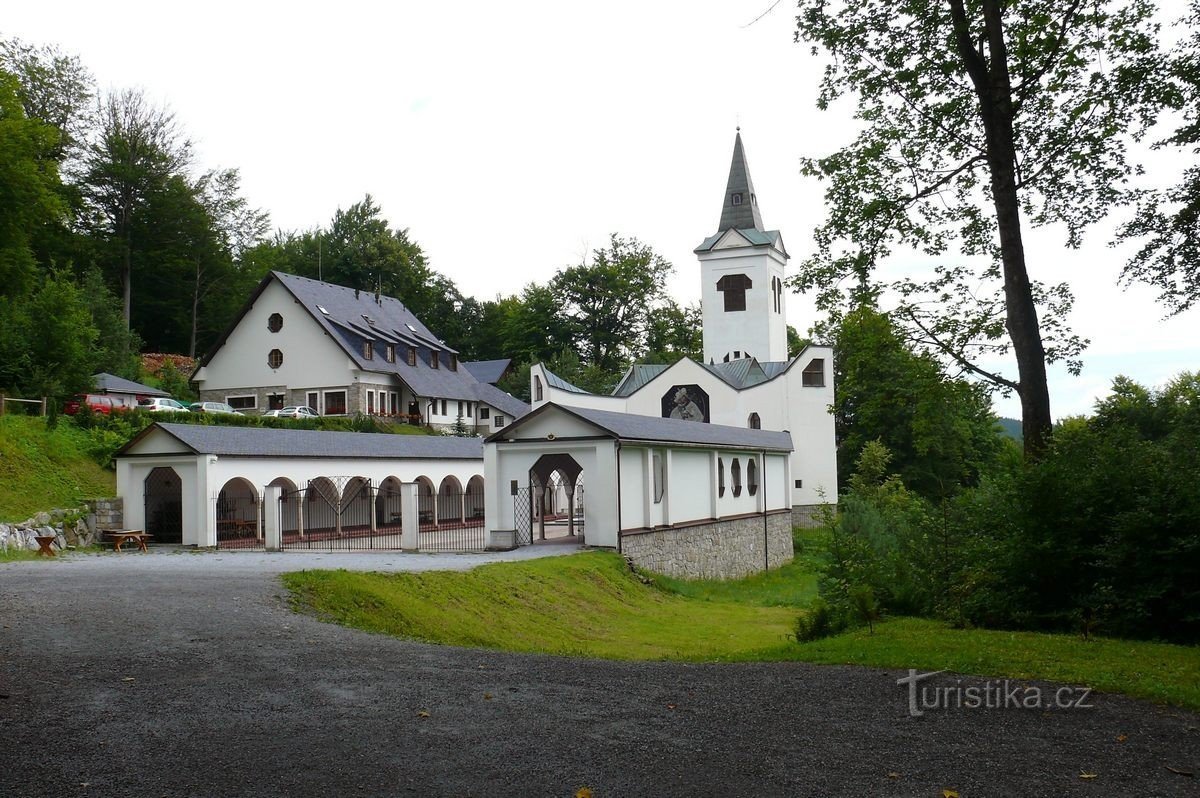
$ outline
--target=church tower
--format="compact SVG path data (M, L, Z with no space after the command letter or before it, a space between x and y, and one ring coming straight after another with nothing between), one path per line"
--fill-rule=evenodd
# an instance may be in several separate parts
M704 360L717 363L752 357L761 362L787 361L787 351L784 276L788 255L778 230L765 230L738 128L718 230L695 249L701 268Z

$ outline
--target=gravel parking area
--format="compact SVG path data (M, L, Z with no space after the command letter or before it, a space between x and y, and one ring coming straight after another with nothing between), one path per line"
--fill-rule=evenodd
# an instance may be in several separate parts
M345 629L290 612L276 575L284 570L336 567L376 570L467 568L484 561L569 552L569 547L530 547L505 555L166 553L90 556L0 565L0 796L501 796L572 796L583 786L598 796L695 796L852 795L941 796L944 788L966 796L1083 795L1200 795L1200 715L1113 696L1092 696L1090 710L949 709L911 717L899 672L792 664L627 663L516 654L419 644Z

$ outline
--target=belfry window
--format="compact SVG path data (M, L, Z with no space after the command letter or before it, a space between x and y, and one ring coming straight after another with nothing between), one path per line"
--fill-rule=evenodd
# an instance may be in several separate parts
M734 206L739 206L743 204L743 194L739 192L732 194L731 199L731 204Z
M723 293L725 312L746 311L746 301L745 292L753 287L751 279L743 274L724 275L717 283L717 290Z

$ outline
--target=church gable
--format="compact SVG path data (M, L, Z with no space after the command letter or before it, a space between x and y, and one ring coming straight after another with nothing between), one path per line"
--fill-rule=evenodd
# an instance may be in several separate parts
M724 232L711 249L716 250L740 248L749 246L753 246L751 241L737 229L731 229Z

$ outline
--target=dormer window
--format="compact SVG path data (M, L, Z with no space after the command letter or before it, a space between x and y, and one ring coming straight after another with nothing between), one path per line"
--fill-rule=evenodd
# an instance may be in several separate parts
M430 350L430 362L431 368L438 369L440 365L440 353L436 350Z
M373 343L370 341L364 341L362 350L364 359L368 360L373 359Z
M417 350L415 346L409 346L407 356L407 362L409 366L417 366Z
M375 322L372 318L365 314L361 314L361 316L367 324L371 326L375 326Z
M734 206L739 206L743 204L743 194L739 192L732 194L731 199L731 204Z
M395 363L395 346L390 343L386 345L385 356L387 362L391 363Z
M456 354L450 352L448 365L450 370L456 371L458 366L458 359Z
M329 311L321 305L316 305L317 309L324 315L328 316L329 315Z

